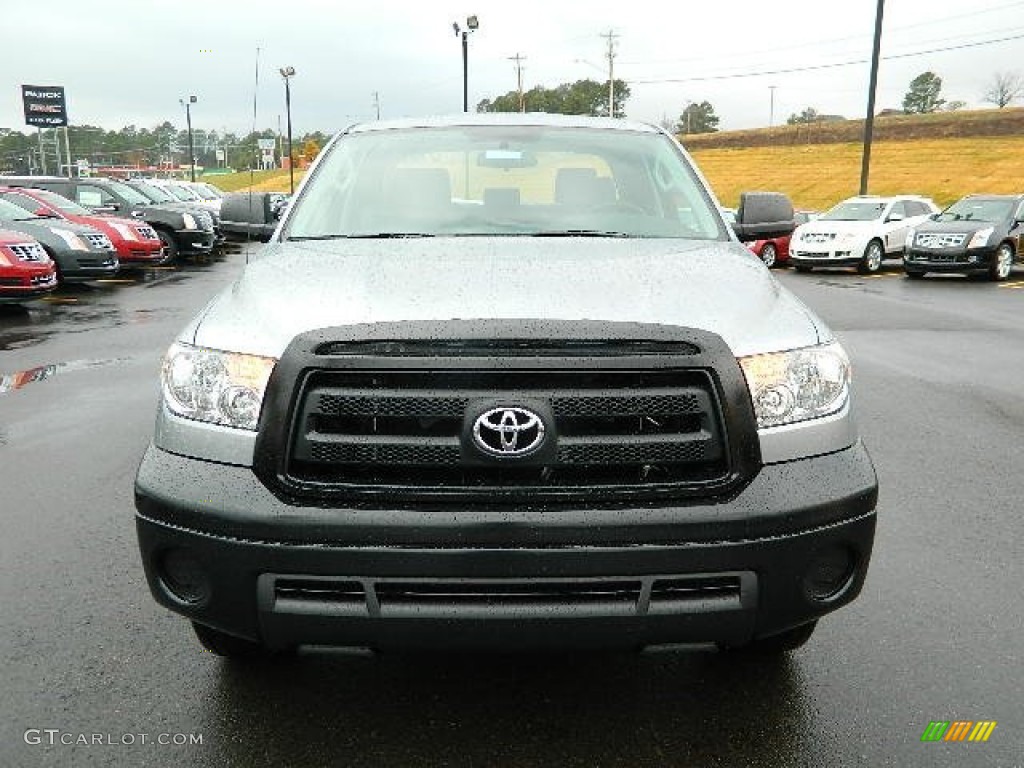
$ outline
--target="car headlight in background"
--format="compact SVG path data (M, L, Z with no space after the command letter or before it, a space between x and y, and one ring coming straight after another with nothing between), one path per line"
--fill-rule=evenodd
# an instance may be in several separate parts
M110 225L124 240L137 240L138 238L133 228L116 222L111 222Z
M89 247L84 241L73 232L63 229L50 227L50 231L62 239L68 247L74 250L88 251Z
M197 225L196 220L192 215L188 213L184 213L182 216L185 228L188 229L198 229Z
M175 342L167 352L163 363L161 379L164 398L168 407L173 413L186 418L248 430L256 430L268 379L277 361L272 358L213 350Z
M989 227L975 232L968 244L966 248L976 248L985 246L989 240L994 231L994 227Z
M850 363L842 347L836 341L827 344L787 351L739 358L753 403L759 428L773 427L826 416L840 410L849 398Z

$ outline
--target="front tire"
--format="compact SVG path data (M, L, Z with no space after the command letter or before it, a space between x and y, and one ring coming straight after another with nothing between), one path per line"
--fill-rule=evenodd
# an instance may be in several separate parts
M168 264L176 261L179 254L179 248L177 243L170 233L161 229L157 229L157 234L163 245L165 253L165 257L158 264Z
M770 242L764 245L759 255L761 260L768 269L772 268L776 265L777 255L777 251L776 246Z
M998 282L1006 280L1009 276L1011 272L1015 254L1013 248L1007 243L1003 243L999 247L994 255L988 271L988 276L991 281Z
M880 270L884 256L884 251L882 243L876 239L869 242L865 249L864 253L857 268L861 274L875 274Z

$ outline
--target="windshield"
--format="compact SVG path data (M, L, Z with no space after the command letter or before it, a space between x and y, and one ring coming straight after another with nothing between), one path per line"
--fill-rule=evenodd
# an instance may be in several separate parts
M729 237L704 188L673 142L661 134L620 130L527 126L463 126L446 128L420 128L356 133L337 140L296 203L285 236L289 239L319 239L345 237L463 235L594 235L725 240Z
M1015 201L1006 199L991 199L965 198L951 205L936 217L936 221L970 221L999 222L1008 218L1013 208Z
M0 197L0 221L22 221L41 220L41 218L36 216L28 210Z
M49 206L58 210L65 214L83 216L92 216L93 212L61 195L45 190L33 190L33 195L37 198L46 202Z
M111 191L120 196L131 205L145 205L151 202L146 197L136 190L124 183L115 181L110 181L107 186Z
M217 188L208 183L197 183L197 191L204 195L204 199L213 200L222 199L223 195Z
M201 198L190 190L184 187L172 184L170 184L165 188L180 201L189 201L189 202L201 199Z
M152 201L161 203L168 202L177 202L177 200L160 188L144 182L134 182L131 186Z
M886 201L847 201L837 205L821 216L819 220L834 221L870 221L880 218L887 205Z

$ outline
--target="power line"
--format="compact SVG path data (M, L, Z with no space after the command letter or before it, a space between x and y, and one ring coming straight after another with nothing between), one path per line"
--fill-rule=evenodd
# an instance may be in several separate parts
M849 61L770 70L763 70L751 72L677 78L634 79L629 81L634 84L652 84L726 80L824 70L857 65L867 63L868 59L858 59ZM895 60L951 51L985 46L1022 39L1024 39L1024 33L995 39L900 54L892 54L880 57L884 60Z

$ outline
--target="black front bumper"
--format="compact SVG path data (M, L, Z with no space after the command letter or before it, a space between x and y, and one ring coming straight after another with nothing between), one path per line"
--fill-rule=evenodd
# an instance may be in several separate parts
M183 229L174 231L173 236L181 254L207 254L214 248L216 237L215 231L209 230Z
M149 448L136 481L137 529L150 590L161 604L197 622L277 648L305 644L374 647L523 649L541 647L641 647L658 644L717 641L736 644L811 621L854 599L863 583L873 543L877 482L867 451L860 444L833 454L762 468L749 484L729 498L636 508L454 509L414 510L337 508L289 505L269 492L248 468L212 464ZM838 551L848 553L854 568L841 588L824 598L809 596L806 577L820 556ZM190 601L174 596L165 569L169 553L187 568L197 596Z
M998 247L968 249L962 248L949 248L940 250L913 248L904 250L904 268L909 271L943 273L970 273L987 271L992 265L997 253ZM968 256L974 256L975 260L971 263L967 261Z

